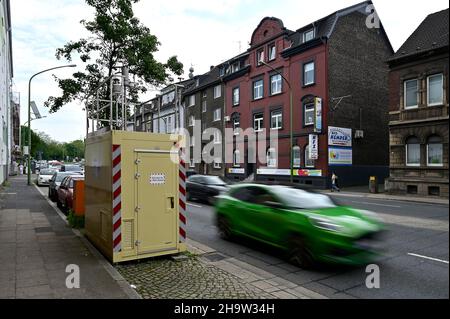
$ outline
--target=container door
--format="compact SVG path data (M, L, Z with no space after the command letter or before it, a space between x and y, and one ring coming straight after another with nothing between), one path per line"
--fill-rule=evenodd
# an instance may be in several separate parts
M137 202L138 240L137 244L138 250L138 254L144 254L160 252L177 248L177 218L176 214L177 210L176 201L178 197L176 195L178 180L176 174L176 166L171 160L169 154L148 152L150 153L137 153L137 172L136 176L137 184Z

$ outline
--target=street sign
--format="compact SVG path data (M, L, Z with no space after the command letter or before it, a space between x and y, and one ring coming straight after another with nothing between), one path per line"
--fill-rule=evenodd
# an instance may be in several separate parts
M317 133L321 133L322 129L322 98L317 98L319 97L315 98L315 107L314 126L314 131Z
M29 155L29 147L27 146L23 146L23 154L25 155Z
M32 102L30 104L35 117L35 119L41 119L42 117L36 104L34 101L30 101Z
M318 143L319 143L317 134L310 134L309 137L309 159L313 160L317 160L318 158Z

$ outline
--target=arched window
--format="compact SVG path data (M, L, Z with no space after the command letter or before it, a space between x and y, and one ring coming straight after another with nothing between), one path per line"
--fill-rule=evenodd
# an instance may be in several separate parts
M443 147L442 140L439 136L435 135L428 137L427 144L427 165L430 166L443 166Z
M315 161L312 159L310 159L310 154L309 145L306 145L305 148L305 153L304 151L305 157L305 167L310 168L316 167L315 166Z
M300 168L301 166L301 148L298 146L294 146L292 150L293 154L293 167L296 168Z
M277 153L275 148L269 148L267 151L267 166L272 168L276 168L277 166Z
M410 136L406 141L406 165L409 166L420 166L420 142L418 138L414 136Z
M233 166L236 167L240 167L240 152L239 150L235 150L233 154Z

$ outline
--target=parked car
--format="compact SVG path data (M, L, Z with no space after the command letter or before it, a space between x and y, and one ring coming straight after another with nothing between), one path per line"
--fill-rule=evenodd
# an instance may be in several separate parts
M61 172L81 172L83 171L81 167L78 165L62 165L61 168Z
M51 180L55 172L55 170L43 168L44 169L40 169L37 179L37 185L40 186L47 186L50 184L50 180Z
M186 182L187 200L197 199L206 201L210 204L213 204L215 200L215 197L228 190L228 185L221 178L217 176L200 175L191 175Z
M57 199L57 191L63 179L67 176L73 175L77 175L82 176L82 174L81 173L73 172L64 172L56 171L50 181L48 195L49 199L56 203Z
M65 212L67 212L73 205L73 196L74 180L84 180L84 176L80 175L71 175L64 177L57 191L57 206Z
M309 268L317 262L338 263L350 265L359 265L371 262L379 256L381 245L380 235L385 227L375 213L337 205L331 198L323 194L314 193L309 191L279 185L275 186L256 184L240 184L231 187L227 193L218 197L215 208L219 233L223 238L227 239L236 235L248 237L284 250L287 254L289 260L303 268Z

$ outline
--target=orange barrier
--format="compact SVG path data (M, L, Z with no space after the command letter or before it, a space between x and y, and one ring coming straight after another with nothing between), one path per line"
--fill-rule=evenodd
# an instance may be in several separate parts
M73 197L73 210L75 215L78 216L84 216L85 214L85 187L84 180L74 180Z

